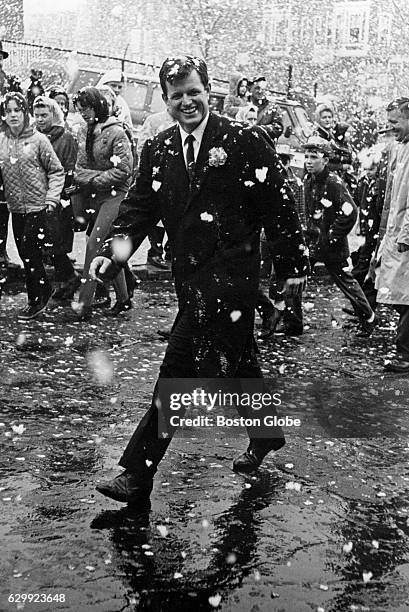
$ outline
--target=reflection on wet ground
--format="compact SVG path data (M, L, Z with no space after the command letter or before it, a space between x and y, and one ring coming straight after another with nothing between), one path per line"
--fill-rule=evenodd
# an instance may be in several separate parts
M231 472L231 459L247 445L244 431L233 439L220 432L195 431L174 440L157 476L152 497L152 513L139 516L93 492L97 480L117 474L116 462L133 426L147 405L165 345L155 332L173 319L175 303L169 283L142 285L133 311L114 322L99 312L88 324L74 321L66 308L59 307L29 325L17 321L13 312L25 302L22 294L4 296L0 309L1 339L0 497L3 509L0 528L4 553L0 559L2 581L0 609L92 611L172 610L305 611L403 611L409 609L409 532L407 414L407 380L395 376L383 377L382 361L392 344L394 322L382 311L382 324L369 341L355 341L341 312L342 299L321 279L309 288L308 300L315 305L307 314L308 333L300 339L277 338L274 343L260 345L266 378L274 378L294 404L291 409L315 418L314 425L303 435L289 435L287 446L254 477L245 478ZM8 602L9 593L65 593L65 602L26 604ZM355 416L361 438L334 435L334 401L353 429ZM313 385L318 412L310 410L309 394ZM377 433L364 425L376 415Z

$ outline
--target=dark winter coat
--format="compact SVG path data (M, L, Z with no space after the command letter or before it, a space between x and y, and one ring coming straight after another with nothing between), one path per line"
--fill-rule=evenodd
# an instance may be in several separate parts
M354 226L357 216L357 208L345 184L339 176L325 168L320 174L316 175L307 174L304 180L306 214L307 218L307 230L306 235L309 246L311 258L317 261L332 263L344 262L349 257L349 249L347 236Z
M259 253L260 231L264 225L267 238L272 242L277 270L281 278L305 276L309 263L304 254L303 238L291 191L282 174L282 166L275 152L258 133L211 113L206 127L196 163L194 179L190 189L182 148L180 132L177 124L145 143L142 153L138 176L120 207L119 215L113 226L111 236L125 235L131 238L133 252L137 249L147 234L161 219L168 235L171 249L173 270L180 308L188 308L195 324L212 326L211 336L225 332L229 322L228 316L218 322L220 311L250 313L246 323L240 319L244 334L251 334L259 277L260 257ZM103 254L110 257L111 251L109 242L104 245Z
M51 142L52 146L64 169L66 176L65 188L69 186L70 177L67 173L74 171L76 163L78 150L78 144L71 132L60 126L53 126L49 132L45 134Z

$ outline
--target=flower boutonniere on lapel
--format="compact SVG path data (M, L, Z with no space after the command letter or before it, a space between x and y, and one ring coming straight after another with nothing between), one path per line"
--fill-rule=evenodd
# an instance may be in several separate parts
M227 159L227 154L225 150L221 147L214 147L209 150L209 166L217 167L222 166L224 165Z

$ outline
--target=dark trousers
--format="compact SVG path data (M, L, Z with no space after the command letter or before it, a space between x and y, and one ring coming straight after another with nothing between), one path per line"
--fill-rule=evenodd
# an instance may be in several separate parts
M47 228L46 212L44 210L26 214L12 213L12 223L15 240L18 252L24 266L26 281L26 286L29 304L33 305L48 298L51 291L51 287L46 274L43 262L43 250L47 240L46 234Z
M60 203L55 211L46 215L48 238L52 243L52 247L50 250L52 261L55 271L55 281L64 283L71 279L75 276L75 271L71 261L66 253L72 252L73 244L73 226L74 220L71 205L63 207Z
M398 312L400 316L397 329L396 341L397 353L405 360L409 361L409 306L403 305L395 305L394 307Z
M350 301L355 311L360 318L367 320L372 316L373 311L364 293L357 280L353 276L351 272L345 270L346 262L332 263L324 262L327 270L331 277L342 292Z
M0 254L4 253L6 249L8 232L8 227L9 213L6 202L0 202Z
M256 346L252 332L254 324L254 306L250 309L242 308L240 320L233 323L230 317L231 309L227 308L224 313L216 315L209 326L201 327L192 321L192 315L187 308L179 312L173 327L169 342L160 370L159 378L257 378L262 379L262 374L256 357ZM128 444L118 464L146 479L153 476L172 438L158 439L158 382L154 390L151 406L143 417ZM264 444L268 443L269 450L278 450L286 443L281 428L271 428L271 438L263 440ZM248 430L250 439L256 439L254 432ZM269 406L269 414L276 414L273 409Z

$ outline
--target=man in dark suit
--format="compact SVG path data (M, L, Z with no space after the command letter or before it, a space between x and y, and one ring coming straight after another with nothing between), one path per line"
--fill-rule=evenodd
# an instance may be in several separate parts
M141 158L138 176L122 204L110 238L90 267L95 278L115 274L122 263L136 250L150 230L161 218L169 237L179 309L160 371L159 380L175 378L203 378L254 379L263 377L257 362L253 333L255 302L258 288L260 259L259 254L260 228L264 227L273 247L280 277L286 280L286 292L297 295L303 289L308 265L302 235L291 192L282 173L282 167L274 151L256 131L209 112L209 84L206 64L199 58L186 56L165 61L159 73L164 101L177 124L145 143ZM157 383L151 406L135 431L120 461L125 470L120 476L96 487L99 492L118 501L141 505L149 502L153 476L171 438L158 439L158 387ZM249 447L234 463L234 469L244 472L255 471L269 451L278 449L286 443L279 427L270 438L257 438L251 430Z

